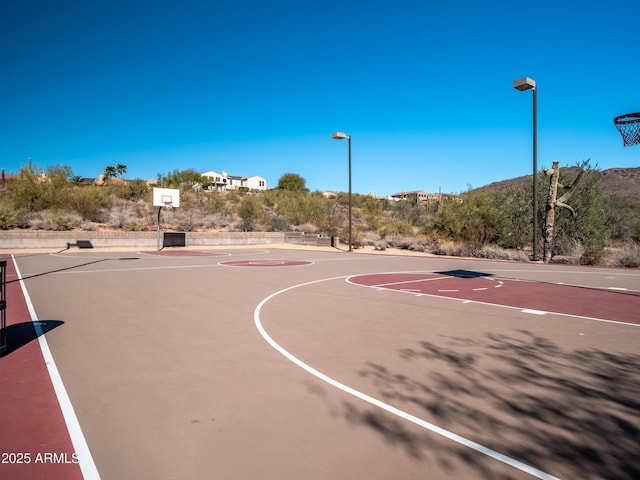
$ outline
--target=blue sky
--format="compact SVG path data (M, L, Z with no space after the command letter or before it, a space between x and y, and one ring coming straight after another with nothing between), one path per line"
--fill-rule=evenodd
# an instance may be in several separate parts
M545 168L557 159L565 167L589 159L601 169L640 166L640 146L625 147L613 124L614 116L640 111L640 64L637 53L638 0L540 0L536 2L478 1L435 2L423 1L243 1L141 0L48 1L20 0L0 5L0 168L15 173L31 159L36 166L69 165L77 176L96 177L107 165L126 164L128 178L156 179L158 174L187 169L227 171L234 175L261 175L274 187L283 173L300 173L311 190L348 190L347 142L330 139L334 130L351 134L353 192L385 194L410 190L460 192L503 179L532 174L532 93L513 90L512 81L528 75L538 83L538 167Z

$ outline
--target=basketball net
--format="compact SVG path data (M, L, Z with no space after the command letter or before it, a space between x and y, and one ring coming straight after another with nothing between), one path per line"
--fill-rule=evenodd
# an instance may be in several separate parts
M614 124L622 136L624 146L640 145L640 113L633 113L620 116L614 118Z

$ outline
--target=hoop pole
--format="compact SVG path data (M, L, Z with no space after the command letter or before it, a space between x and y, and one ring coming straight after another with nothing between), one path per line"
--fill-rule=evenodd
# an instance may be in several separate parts
M4 354L8 350L6 323L6 306L7 302L6 297L6 269L7 261L3 259L0 262L0 354Z
M158 208L157 219L157 249L159 252L161 248L160 245L160 221L161 211L162 207L161 206Z
M352 234L352 168L351 145L351 134L348 137L348 158L349 180L349 193L348 201L349 203L348 210L349 220L348 218L349 226L349 252L352 252L353 247Z
M537 253L538 249L538 219L537 215L538 209L537 182L537 102L537 84L533 89L533 253L532 260L537 261L538 257Z

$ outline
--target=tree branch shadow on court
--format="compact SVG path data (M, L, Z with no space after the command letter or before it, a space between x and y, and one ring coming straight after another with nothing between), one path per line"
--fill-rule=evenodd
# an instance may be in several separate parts
M389 404L522 462L561 478L625 480L640 478L640 458L637 453L640 437L640 355L611 354L596 349L576 350L561 347L546 339L524 330L511 335L487 334L480 340L446 336L439 345L426 341L398 352L405 364L400 371L393 371L378 363L367 363L359 373L372 387L366 392ZM513 477L492 470L492 460L475 454L470 450L411 424L377 408L355 401L343 403L341 415L355 425L370 427L392 445L402 448L413 458L438 462L455 476L456 465L461 462L474 469L480 478L503 480L522 477L514 471Z
M25 322L9 325L0 333L0 335L5 335L7 348L4 352L0 353L0 358L10 354L39 337L39 333L43 335L65 323L60 320L39 320L38 324L40 332L37 332L33 321Z

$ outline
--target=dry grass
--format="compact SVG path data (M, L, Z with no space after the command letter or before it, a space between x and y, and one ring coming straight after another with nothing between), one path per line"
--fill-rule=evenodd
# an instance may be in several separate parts
M628 242L620 246L611 249L605 261L605 265L614 267L635 268L640 268L640 246L632 242Z
M529 260L528 255L524 252L520 250L506 249L491 245L487 245L473 252L471 251L469 247L459 242L445 239L421 237L407 237L395 236L391 238L381 239L374 239L369 235L366 245L373 247L373 251L385 251L388 249L395 249L412 252L443 256L484 258L491 259L517 261L521 261L525 262Z
M481 258L494 259L500 260L523 261L528 261L529 259L528 255L524 252L520 250L509 249L505 249L495 246L490 245L486 245L479 250L476 255Z

